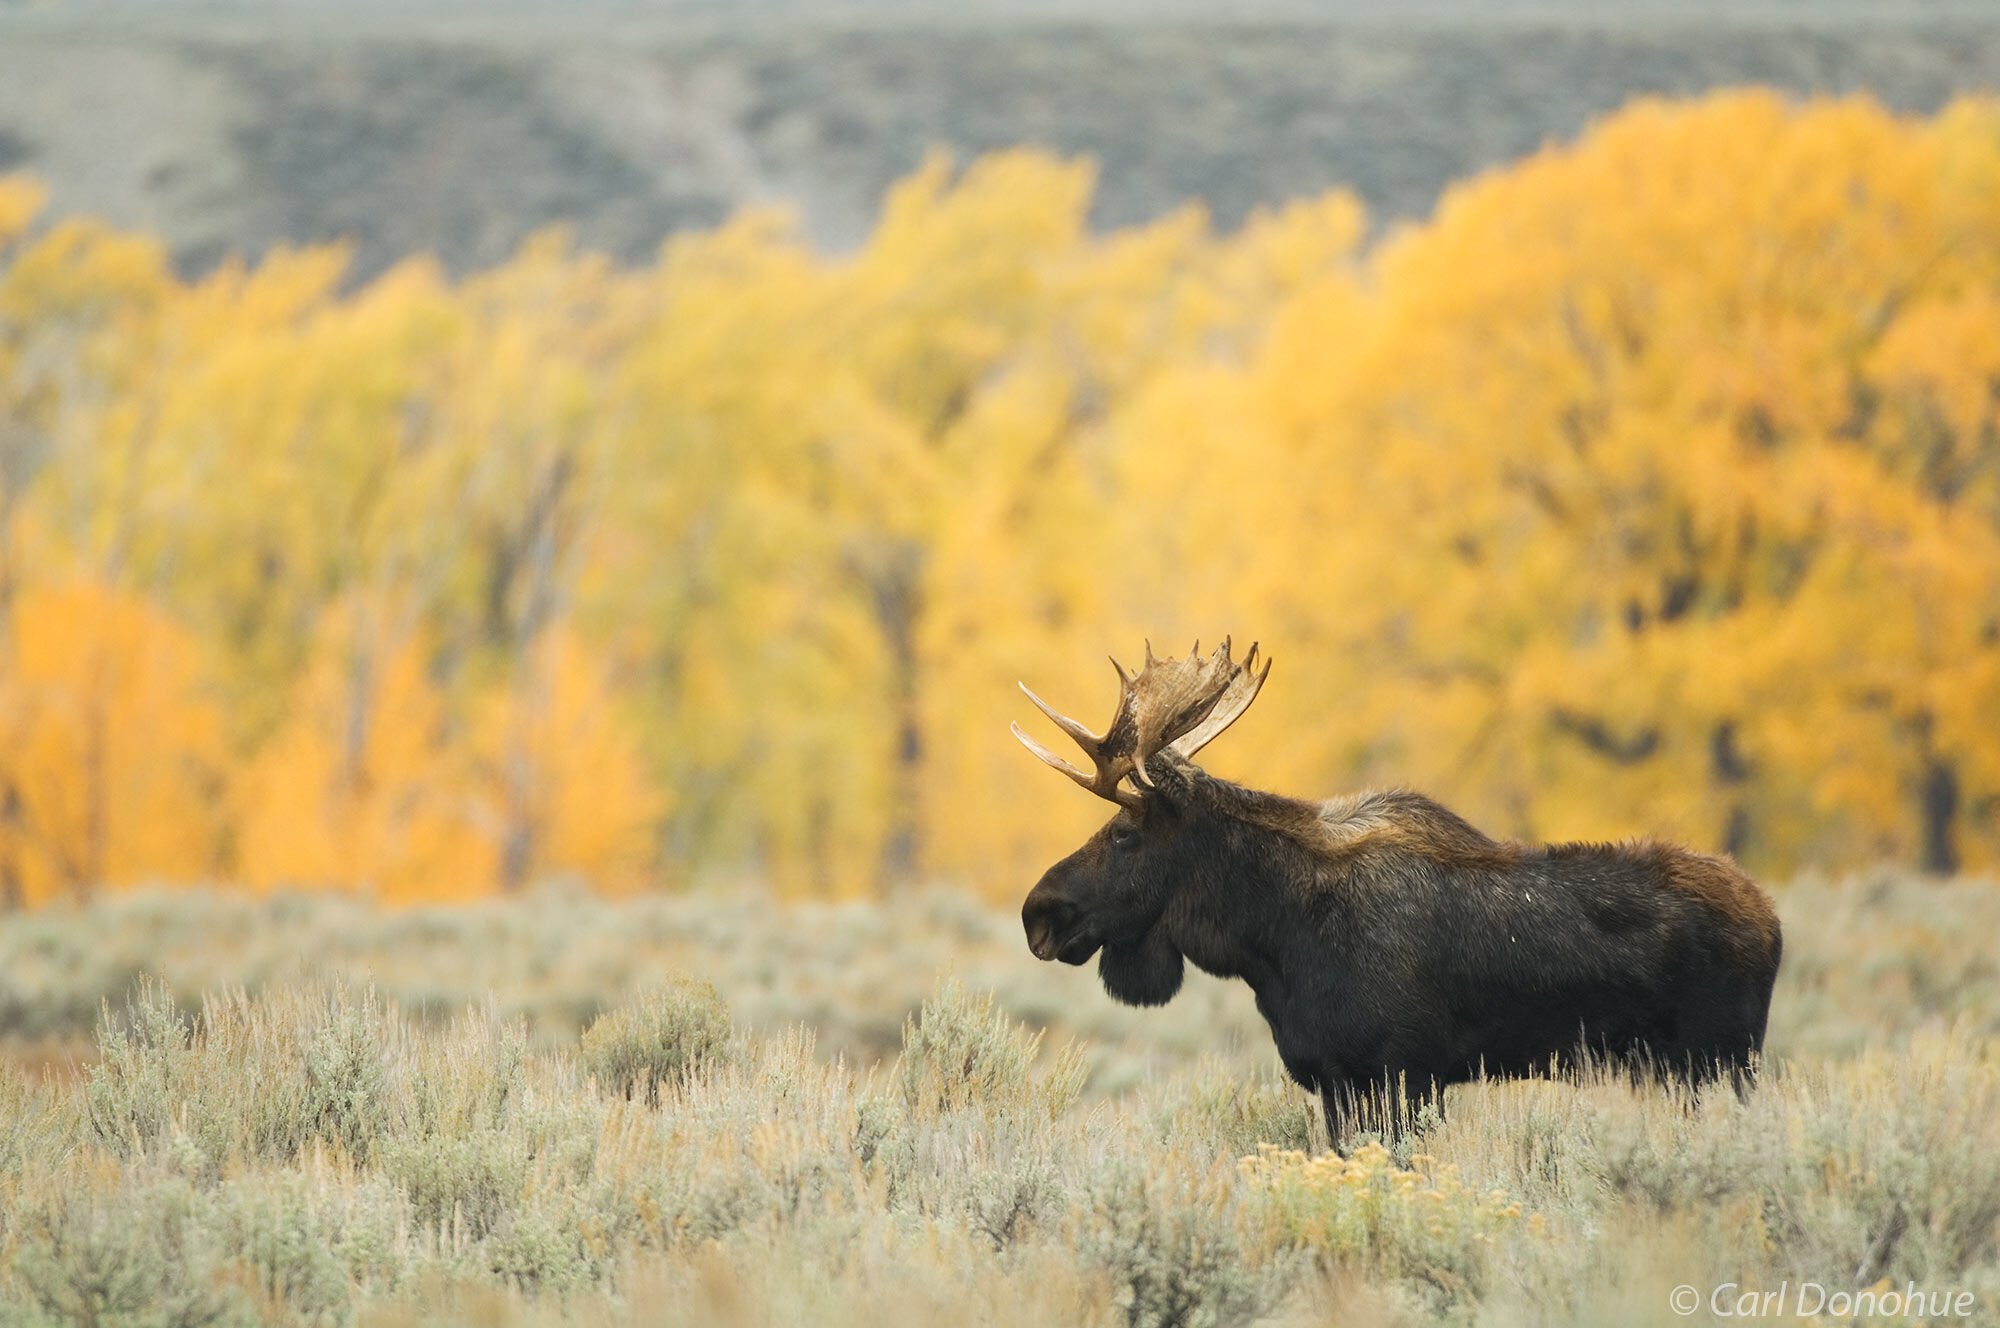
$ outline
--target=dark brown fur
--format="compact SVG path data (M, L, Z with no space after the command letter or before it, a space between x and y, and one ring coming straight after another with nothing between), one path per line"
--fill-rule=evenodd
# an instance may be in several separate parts
M1322 1096L1336 1141L1351 1123L1354 1102L1397 1086L1420 1096L1484 1074L1521 1075L1575 1063L1581 1054L1613 1057L1690 1084L1724 1074L1744 1086L1760 1052L1782 941L1771 903L1731 861L1656 842L1535 846L1493 840L1430 798L1400 789L1314 803L1240 788L1167 751L1147 764L1156 789L1046 873L1023 905L1024 929L1037 956L1079 964L1098 954L1107 991L1130 1004L1161 1004L1179 990L1183 961L1251 985L1289 1073Z

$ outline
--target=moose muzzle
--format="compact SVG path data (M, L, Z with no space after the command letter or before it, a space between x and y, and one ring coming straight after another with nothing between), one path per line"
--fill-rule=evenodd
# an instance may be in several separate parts
M1099 942L1087 934L1079 906L1038 888L1024 902L1022 913L1024 929L1031 953L1043 961L1059 960L1070 965L1079 965L1088 961L1099 947Z

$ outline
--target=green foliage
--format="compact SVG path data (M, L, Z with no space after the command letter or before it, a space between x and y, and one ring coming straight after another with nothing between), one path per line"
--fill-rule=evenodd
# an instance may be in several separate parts
M520 1200L535 1152L536 1132L524 1127L526 1032L518 1022L504 1023L490 1006L466 1010L437 1037L421 1039L406 1055L403 1085L407 1104L406 1128L382 1141L379 1157L383 1174L399 1186L419 1227L449 1242L462 1234L478 1239L493 1231Z
M97 1031L98 1060L91 1073L87 1097L90 1121L99 1138L114 1147L162 1134L179 1091L199 1076L193 1049L194 1032L165 987L147 979L142 985L121 1026L105 1002Z
M384 1013L372 988L356 994L336 988L326 995L322 1018L304 1047L305 1095L301 1107L304 1137L325 1141L354 1156L365 1157L386 1124L385 1085Z
M1051 1160L1023 1148L1005 1162L972 1167L962 1176L967 1227L991 1241L996 1251L1003 1251L1029 1237L1038 1227L1060 1217L1074 1200L1071 1182Z
M0 1178L18 1172L58 1127L52 1117L50 1096L38 1084L32 1083L20 1066L7 1059L0 1059Z
M730 1034L729 1011L710 983L683 978L667 986L642 992L638 997L600 1016L582 1035L580 1050L582 1062L607 1090L657 1106L664 1087L669 1087L725 1055Z

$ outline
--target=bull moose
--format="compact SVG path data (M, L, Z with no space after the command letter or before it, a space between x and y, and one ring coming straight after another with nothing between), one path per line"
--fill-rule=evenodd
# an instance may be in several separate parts
M1402 1126L1405 1094L1435 1098L1447 1084L1573 1067L1587 1057L1612 1060L1691 1087L1726 1074L1743 1091L1760 1052L1782 943L1771 902L1730 860L1659 842L1531 844L1494 840L1437 802L1409 790L1376 791L1314 802L1253 790L1207 774L1192 757L1244 713L1270 674L1255 645L1239 663L1226 640L1212 655L1156 660L1151 649L1136 677L1113 660L1122 687L1115 718L1101 736L1021 688L1092 760L1091 773L1069 764L1014 725L1013 733L1038 757L1120 810L1080 848L1048 869L1027 897L1021 914L1029 948L1039 958L1080 966L1096 954L1106 992L1128 1005L1163 1005L1180 989L1187 959L1208 973L1249 983L1289 1075L1320 1096L1335 1147L1376 1103L1392 1133Z

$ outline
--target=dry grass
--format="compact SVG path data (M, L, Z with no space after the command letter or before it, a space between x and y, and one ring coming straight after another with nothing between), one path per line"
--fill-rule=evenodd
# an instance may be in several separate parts
M121 995L76 1074L45 1076L0 1059L0 1324L448 1323L793 1324L1668 1323L1673 1286L1962 1289L1988 1321L2000 1313L2000 998L1980 956L2000 891L1887 878L1787 891L1788 963L1769 1072L1747 1101L1721 1090L1690 1104L1616 1080L1459 1087L1414 1136L1327 1156L1315 1105L1270 1071L1267 1041L1218 1059L1180 1050L1236 1025L1223 993L1200 994L1179 1030L1146 1042L1142 1022L1105 1024L1112 1050L1069 1042L1114 1006L1086 988L1033 998L1046 966L1009 970L1010 921L943 898L889 908L775 911L731 901L667 900L618 905L549 897L452 913L386 915L350 903L155 896L12 920L0 959L15 1029L40 1039L69 1033L62 1018L108 987ZM807 1020L846 1038L894 1012L899 1058L871 1069L818 1053ZM148 929L183 999L130 979ZM96 941L102 966L63 974ZM1105 1080L1151 1066L1112 1096ZM818 966L814 941L845 961Z

